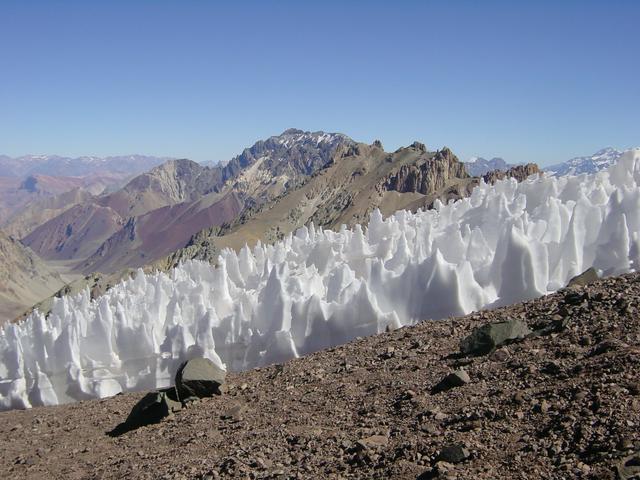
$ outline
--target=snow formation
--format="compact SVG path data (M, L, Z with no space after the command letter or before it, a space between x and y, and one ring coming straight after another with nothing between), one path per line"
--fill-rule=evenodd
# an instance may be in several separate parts
M203 262L189 261L169 273L143 274L119 284L98 300L90 301L88 292L56 300L48 319L36 312L19 325L7 325L0 333L0 408L5 409L55 404L169 385L177 366L188 357L202 354L234 371L279 362L364 336L424 320L464 314L483 308L531 299L563 287L570 278L593 265L607 275L636 270L640 256L640 150L627 152L614 167L596 174L562 177L535 176L520 184L512 179L477 187L469 198L414 214L402 210L385 220L375 211L366 230L358 227L337 232L303 228L275 245L223 252L217 269Z

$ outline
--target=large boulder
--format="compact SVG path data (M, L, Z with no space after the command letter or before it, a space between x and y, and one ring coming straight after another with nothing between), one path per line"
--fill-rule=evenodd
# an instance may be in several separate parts
M475 328L472 333L461 341L460 350L463 355L469 355L478 356L490 353L500 346L526 337L532 333L525 322L519 319L510 319L500 322L487 324L480 327Z
M208 397L221 394L220 387L224 384L226 376L226 371L217 366L210 360L206 358L196 358L183 363L180 367L176 375L176 388L178 392L179 399L184 402L196 398Z

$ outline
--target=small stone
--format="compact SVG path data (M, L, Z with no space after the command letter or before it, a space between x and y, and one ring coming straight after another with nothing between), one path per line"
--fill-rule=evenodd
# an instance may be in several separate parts
M438 393L466 385L470 382L470 378L466 371L462 370L458 370L449 374L442 379L437 385L432 388L432 394Z
M591 470L591 467L588 465L582 462L578 462L577 466L580 471L581 471L585 474L589 474Z
M582 402L587 396L587 392L585 391L578 391L574 396L574 400L577 402Z
M634 448L634 445L630 438L621 438L618 443L617 448L620 450L630 450Z
M543 400L539 405L538 407L540 412L544 414L546 414L549 410L550 406L548 402L545 400Z
M491 360L498 362L503 362L509 359L509 354L508 350L504 348L501 348L497 350L491 355Z
M244 414L247 410L246 406L241 404L236 404L231 407L222 414L221 418L225 420L242 421L244 416Z
M438 461L442 461L454 464L462 462L467 459L470 455L468 450L461 444L453 444L447 446L443 448L437 458Z
M422 425L421 428L422 431L431 435L435 435L439 434L439 429L434 425L429 423L429 424Z
M357 441L357 444L360 448L365 450L372 449L374 450L386 446L388 443L388 437L383 435L374 435L367 437L363 438Z

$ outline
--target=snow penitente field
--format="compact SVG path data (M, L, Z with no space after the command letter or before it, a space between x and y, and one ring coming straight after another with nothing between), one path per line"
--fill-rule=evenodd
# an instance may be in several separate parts
M346 342L358 336L370 335L428 319L436 319L535 298L564 287L570 278L592 266L609 276L635 270L640 258L640 150L630 150L607 171L589 175L558 177L537 176L520 183L510 180L477 187L469 198L417 213L399 212L386 219L375 213L367 228L344 229L336 232L305 228L273 245L222 253L218 268L202 262L188 262L168 273L142 274L120 284L96 301L89 301L89 292L56 300L48 319L36 312L20 324L7 326L0 337L0 402L4 409L49 405L168 385L179 364L190 356L203 355L235 372L282 361Z

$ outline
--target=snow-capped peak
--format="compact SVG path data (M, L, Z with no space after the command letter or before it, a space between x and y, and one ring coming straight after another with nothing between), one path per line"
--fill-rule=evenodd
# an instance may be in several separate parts
M591 155L578 157L573 158L565 162L547 167L545 170L555 176L570 175L576 175L584 173L594 173L605 169L614 164L624 152L612 147L607 147L598 151Z

